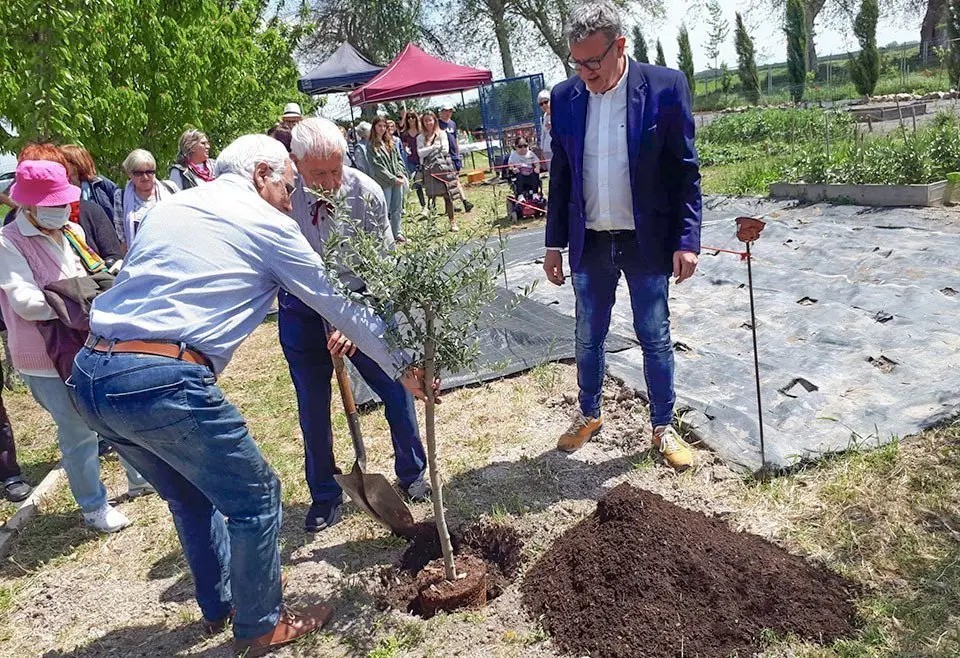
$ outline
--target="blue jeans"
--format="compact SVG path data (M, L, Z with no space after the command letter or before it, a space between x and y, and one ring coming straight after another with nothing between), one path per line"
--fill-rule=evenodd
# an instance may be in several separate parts
M674 389L674 357L670 333L668 299L669 275L651 274L643 268L634 232L598 232L587 230L580 270L571 273L576 297L576 359L578 368L579 398L582 413L589 417L599 417L601 407L605 360L604 342L608 332L618 284L621 273L626 277L631 301L635 332L642 348L644 373L650 401L651 420L654 427L671 425L675 400Z
M57 437L63 465L71 491L77 503L84 512L92 512L104 506L107 502L106 490L100 478L100 464L98 447L99 437L80 415L69 393L69 389L59 377L45 377L20 374L36 401L52 416L57 426ZM126 471L129 488L145 485L144 478L121 455L121 462Z
M403 187L391 187L383 187L392 233L395 239L402 237L401 226L401 219L403 207L403 197L404 199Z
M281 344L297 394L299 417L305 445L305 473L313 502L322 505L333 505L342 501L342 490L333 478L338 472L333 452L333 436L331 424L331 409L333 362L326 346L324 320L299 299L285 291L279 293L279 332ZM364 380L384 403L384 413L389 425L395 453L395 471L400 484L405 488L422 476L425 470L426 457L420 437L413 398L399 382L394 380L367 356L358 351L350 360Z
M278 623L281 600L278 534L281 521L280 483L255 444L239 411L225 399L213 373L206 367L165 357L122 353L104 354L83 348L76 358L68 386L72 386L79 410L89 424L146 477L170 508L185 556L193 575L198 604L206 620L224 619L234 608L234 635L239 639L250 639L267 633Z

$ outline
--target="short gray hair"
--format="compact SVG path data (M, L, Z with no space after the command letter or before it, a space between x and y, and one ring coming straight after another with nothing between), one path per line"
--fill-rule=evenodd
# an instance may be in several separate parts
M281 178L290 159L283 144L274 138L261 134L249 134L237 138L222 151L217 161L217 175L230 174L237 174L248 178L252 176L258 164L262 163L267 165L273 172L273 179L277 180Z
M154 156L148 151L144 149L135 149L129 153L121 165L128 176L133 172L144 167L148 167L155 170L157 165Z
M579 43L597 33L602 33L607 37L608 41L612 41L623 34L623 25L618 11L614 5L606 0L581 3L572 10L565 26L565 35L569 43Z
M315 117L303 119L294 126L291 132L291 152L298 160L308 157L328 158L338 154L342 155L346 153L347 143L339 127L328 119Z
M356 127L356 131L357 135L360 139L367 139L370 135L372 127L369 122L364 121L359 123Z

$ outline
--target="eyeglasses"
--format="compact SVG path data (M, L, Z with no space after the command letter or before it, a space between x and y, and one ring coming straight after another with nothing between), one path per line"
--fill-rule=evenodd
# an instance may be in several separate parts
M604 60L616 42L616 39L611 41L604 52L600 57L580 61L571 57L568 61L568 65L572 68L576 69L581 68L585 68L591 71L596 71L600 69Z
M139 170L131 172L131 175L137 177L147 177L156 175L156 169L151 170Z
M288 197L291 197L293 193L294 193L296 189L295 185L289 182L284 181L285 189Z
M543 106L549 104L550 101L548 100L543 100L539 102L539 106Z
M520 143L522 144L517 144L517 148L519 149L523 149L528 147L528 145L524 143Z

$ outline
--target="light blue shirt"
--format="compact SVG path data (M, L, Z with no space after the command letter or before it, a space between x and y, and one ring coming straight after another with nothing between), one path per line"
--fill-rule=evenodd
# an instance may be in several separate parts
M217 374L223 371L239 344L265 319L281 286L327 319L386 372L399 376L407 361L405 353L389 348L385 340L387 325L369 309L346 299L332 287L320 256L311 247L294 220L268 204L256 192L250 179L227 173L211 183L179 193L157 204L144 219L114 286L94 300L90 318L91 333L109 339L181 341L209 358Z

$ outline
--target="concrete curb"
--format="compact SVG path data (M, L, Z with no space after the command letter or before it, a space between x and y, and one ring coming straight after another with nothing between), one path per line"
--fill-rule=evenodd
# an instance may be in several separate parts
M36 512L41 499L55 487L56 487L65 474L64 470L59 462L43 479L39 485L35 487L31 494L20 506L11 518L0 527L0 558L4 557L7 544L12 537L29 521Z
M947 186L947 180L923 185L876 185L872 184L858 185L834 184L773 183L769 187L770 196L776 198L796 198L811 202L826 201L871 206L897 207L908 206L924 207L938 205L943 201Z

